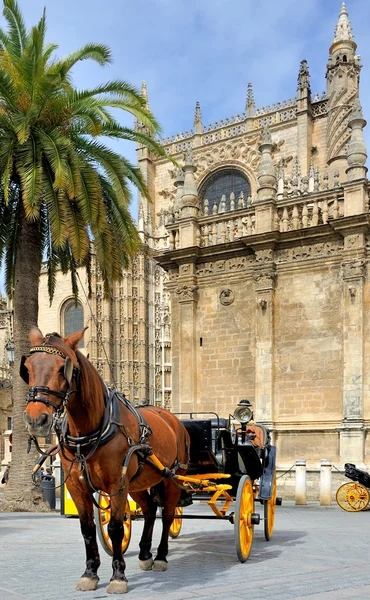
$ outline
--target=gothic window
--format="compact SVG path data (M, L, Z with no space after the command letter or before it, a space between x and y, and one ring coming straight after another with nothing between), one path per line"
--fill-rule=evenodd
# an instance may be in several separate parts
M234 168L225 168L212 173L205 181L201 187L200 194L204 214L211 214L215 211L215 204L217 207L217 212L223 212L240 208L245 208L247 205L247 200L251 194L251 188L250 183L246 176L240 171Z
M74 298L65 302L62 308L61 315L61 321L63 336L66 337L72 333L76 331L80 330L84 328L84 311L82 306L78 301L76 305ZM79 344L79 348L84 347L83 338Z

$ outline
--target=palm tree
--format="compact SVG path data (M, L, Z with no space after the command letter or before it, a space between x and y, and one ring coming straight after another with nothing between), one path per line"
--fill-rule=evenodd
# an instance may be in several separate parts
M73 291L77 294L76 268L85 266L89 275L91 240L102 271L107 297L113 280L117 280L139 246L138 234L129 212L129 182L133 183L144 196L149 195L139 169L105 145L100 138L130 140L142 144L158 155L163 155L163 151L153 138L159 127L144 98L134 87L123 81L111 81L93 89L77 91L72 84L71 71L76 63L90 59L103 66L111 61L110 51L106 46L89 44L61 60L54 57L57 45L45 43L46 17L44 12L38 24L27 31L16 0L3 0L3 14L7 22L7 31L0 30L0 260L4 262L7 295L14 300L14 325L15 365L29 349L28 332L38 319L38 291L41 262L46 257L50 300L54 293L56 268L71 272ZM39 502L40 492L30 483L34 457L26 454L28 437L23 423L25 386L17 375L14 379L13 448L11 475L0 510L29 510ZM123 127L112 114L118 109L131 113L142 126L135 129Z

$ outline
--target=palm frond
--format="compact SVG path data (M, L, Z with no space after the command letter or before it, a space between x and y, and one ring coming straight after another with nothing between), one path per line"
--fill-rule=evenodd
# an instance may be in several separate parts
M19 59L27 43L27 32L22 15L19 9L18 4L15 0L3 0L3 14L9 25L9 31L7 49L17 58Z

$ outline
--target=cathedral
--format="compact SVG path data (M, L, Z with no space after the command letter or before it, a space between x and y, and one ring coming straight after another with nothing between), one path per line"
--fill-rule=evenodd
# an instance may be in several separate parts
M68 278L59 273L54 302L49 308L46 275L41 274L39 326L43 332L58 331L65 335L88 324L83 348L107 383L114 383L133 402L148 402L178 412L211 411L227 418L242 397L253 403L255 419L272 429L280 469L289 466L298 458L304 458L316 467L324 457L339 465L352 461L362 468L370 465L370 238L369 195L363 127L367 124L362 113L359 90L361 64L344 2L330 47L326 73L326 92L320 95L311 92L308 61L300 61L296 96L261 108L255 106L252 83L248 85L245 111L207 126L203 125L200 104L196 104L193 130L160 140L167 154L176 160L178 168L169 159L153 157L145 147L137 147L137 161L150 189L152 202L139 198L138 226L143 245L119 283L113 285L110 301L105 301L98 264L93 265L92 300L87 300L85 274L81 272L80 302L75 306Z

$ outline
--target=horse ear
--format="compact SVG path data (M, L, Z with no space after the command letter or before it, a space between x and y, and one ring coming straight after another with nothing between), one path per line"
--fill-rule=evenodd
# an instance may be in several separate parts
M70 358L67 357L65 360L64 372L64 376L67 381L70 386L71 384L73 374L73 370L74 366Z
M29 333L29 338L32 345L32 346L36 346L42 344L44 340L44 337L42 333L38 327L34 326L35 327L32 327Z
M20 376L26 384L29 384L29 373L27 367L25 366L25 362L27 358L27 357L23 355L21 358L20 364L20 368L19 372Z
M74 351L76 351L80 342L82 339L84 335L84 333L88 327L85 327L85 328L79 331L75 332L71 334L66 338L63 339L67 346L68 346Z

